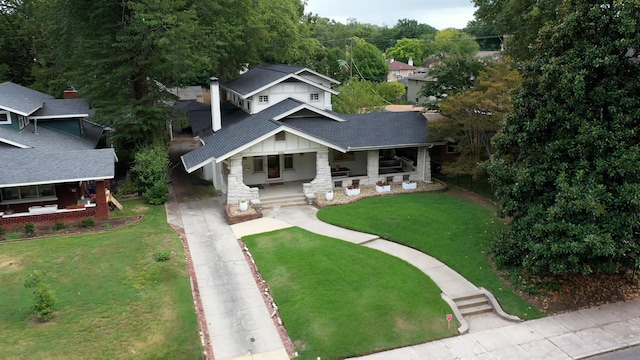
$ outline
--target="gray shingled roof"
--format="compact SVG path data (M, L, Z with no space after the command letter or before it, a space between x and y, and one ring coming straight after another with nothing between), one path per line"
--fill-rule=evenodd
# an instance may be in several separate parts
M286 77L304 70L304 67L283 65L269 64L265 63L254 68L243 74L239 77L223 84L222 87L244 95L248 94L267 85L277 81Z
M334 144L336 148L348 149L387 148L395 147L425 145L429 143L427 137L427 122L424 116L418 112L384 112L369 114L362 114L344 115L332 112L331 113L346 120L341 122L324 117L320 114L315 114L305 117L297 117L287 118L277 121L273 119L305 103L289 98L252 116L236 119L232 121L223 121L222 129L215 133L210 133L202 137L204 145L186 154L182 157L186 170L193 170L197 166L211 159L219 158L281 127L289 128L306 134L310 137L330 144Z
M54 99L54 97L37 91L20 85L9 82L0 84L0 108L1 108L27 116L31 114L40 108L46 100Z
M95 149L103 131L103 127L92 123L88 121L83 121L84 134L83 138L79 138L55 131L42 126L38 126L38 134L34 134L34 123L30 124L18 132L8 128L0 127L0 142L15 143L30 147L42 151L51 152Z
M31 115L31 117L44 118L75 117L86 117L89 115L90 109L89 103L84 99L54 99L50 100L46 100L43 107Z
M99 149L79 151L51 152L38 151L34 149L19 149L15 150L0 150L0 162L4 168L0 175L0 187L31 185L98 179L110 179L114 177L114 163L116 159L113 149Z
M312 118L295 118L282 120L286 125L317 138L323 139L330 143L336 144L347 149L385 148L423 145L428 144L427 133L427 122L421 112L381 112L375 113L339 115L347 121L343 122L328 121L320 117Z

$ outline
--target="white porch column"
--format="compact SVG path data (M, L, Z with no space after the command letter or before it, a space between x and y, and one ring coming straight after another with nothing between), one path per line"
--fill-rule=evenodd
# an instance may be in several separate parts
M417 172L415 175L411 175L409 179L416 181L421 181L431 183L432 181L431 174L431 170L429 148L425 147L419 147L417 155L417 162L416 166L417 168Z
M241 200L250 200L259 198L258 189L256 188L250 188L243 183L243 175L242 156L230 158L229 165L228 185L227 203L232 204L236 204Z
M368 185L375 184L379 179L379 150L371 150L367 152L367 169Z
M331 181L331 170L329 164L329 153L328 149L324 149L316 152L316 175L314 179L309 183L304 184L303 187L305 195L312 195L319 192L324 192L333 188L333 185Z

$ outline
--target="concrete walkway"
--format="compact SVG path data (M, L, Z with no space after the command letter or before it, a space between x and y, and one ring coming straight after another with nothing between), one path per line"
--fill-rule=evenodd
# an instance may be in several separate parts
M184 230L194 266L209 337L215 360L239 359L274 360L289 359L284 347L237 241L241 236L296 226L324 235L375 248L406 260L427 273L445 292L458 293L473 285L441 263L425 254L382 240L374 235L355 232L321 222L315 217L316 209L309 206L268 210L264 218L231 226L226 223L224 208L215 198L205 199L191 198L177 202L173 195L166 205L168 221L174 226ZM620 303L519 323L496 323L492 320L485 321L491 329L483 330L482 325L468 334L356 358L365 360L456 359L576 359L640 344L640 301Z

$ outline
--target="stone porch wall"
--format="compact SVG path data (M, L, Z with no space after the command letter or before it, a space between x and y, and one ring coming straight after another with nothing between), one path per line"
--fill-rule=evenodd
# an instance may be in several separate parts
M243 175L242 158L240 157L230 159L227 189L227 204L236 204L241 200L248 200L259 199L259 188L251 188L244 184L243 179Z
M329 163L329 153L328 148L320 151L316 152L316 176L311 182L303 184L303 191L305 195L312 195L316 193L325 192L332 189L333 185L331 179L331 169Z

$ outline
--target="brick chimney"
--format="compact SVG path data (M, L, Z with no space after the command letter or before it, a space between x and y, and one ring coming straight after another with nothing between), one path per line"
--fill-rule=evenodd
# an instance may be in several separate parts
M212 126L212 130L215 132L221 129L221 119L220 100L220 96L219 83L218 78L214 77L210 77L210 86L211 106Z
M413 59L410 57L408 60L408 64L409 66L413 66Z
M63 98L66 99L77 99L79 96L77 90L74 88L72 87L64 91L64 95Z

